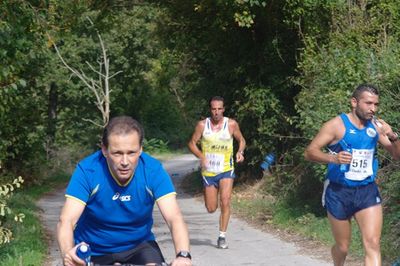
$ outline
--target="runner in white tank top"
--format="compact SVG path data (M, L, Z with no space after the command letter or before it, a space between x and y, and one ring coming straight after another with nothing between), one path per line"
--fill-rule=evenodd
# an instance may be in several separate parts
M215 212L218 207L218 197L220 200L220 205L221 211L219 228L220 232L217 242L217 247L222 248L228 248L225 238L230 216L230 202L234 178L233 137L238 143L238 150L235 155L235 159L237 163L244 161L244 150L246 144L239 127L238 123L234 120L223 116L225 110L224 105L224 101L222 97L217 96L210 99L210 109L211 117L198 122L188 146L192 153L201 160L201 164L204 189L204 196L206 208L209 213ZM201 140L201 149L197 146Z

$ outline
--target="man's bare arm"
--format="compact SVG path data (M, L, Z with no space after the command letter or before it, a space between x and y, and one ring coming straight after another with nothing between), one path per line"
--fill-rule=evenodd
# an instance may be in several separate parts
M176 195L168 195L157 200L157 204L160 211L170 230L175 249L176 254L181 251L190 251L190 245L188 229L181 212L177 202ZM174 260L173 265L193 265L190 259L178 257Z
M396 132L395 134L393 131L390 125L380 118L378 122L374 121L376 129L378 130L379 136L379 143L390 153L394 160L399 160L400 158L400 142L399 137Z
M191 152L202 161L201 162L202 167L205 167L206 163L206 159L201 150L199 149L198 144L202 136L203 130L204 130L205 122L204 120L200 121L199 121L196 126L193 134L189 142L188 143L188 147Z
M64 265L75 265L77 261L83 262L75 255L74 246L73 232L75 225L77 222L85 207L85 205L77 200L71 198L67 198L61 212L60 219L57 225L57 236L58 242L63 260Z
M344 133L344 126L339 117L335 117L327 122L323 125L318 133L307 147L304 154L305 159L311 161L322 163L328 163L345 164L351 162L351 154L345 151L342 151L337 154L323 152L323 148L330 144L335 142L342 138Z
M229 121L229 125L233 136L238 143L238 150L236 154L236 162L243 162L244 160L244 151L246 146L246 142L241 132L239 125L235 120L231 119Z

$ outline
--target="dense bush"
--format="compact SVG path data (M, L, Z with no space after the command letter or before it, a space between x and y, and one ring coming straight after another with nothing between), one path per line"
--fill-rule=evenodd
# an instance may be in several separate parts
M0 246L8 243L12 240L13 236L13 232L9 227L10 223L17 222L22 222L25 215L22 213L16 213L8 206L8 202L12 197L14 190L20 188L23 182L22 177L17 177L12 182L0 184Z

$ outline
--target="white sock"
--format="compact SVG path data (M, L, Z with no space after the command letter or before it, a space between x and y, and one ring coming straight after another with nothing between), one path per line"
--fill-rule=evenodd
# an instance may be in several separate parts
M219 237L221 237L225 238L226 236L226 232L219 231Z

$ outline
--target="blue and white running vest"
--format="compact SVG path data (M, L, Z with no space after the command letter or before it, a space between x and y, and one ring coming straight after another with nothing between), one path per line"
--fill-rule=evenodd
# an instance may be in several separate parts
M379 137L379 135L371 121L367 121L366 125L362 130L353 125L346 114L342 113L340 116L344 124L346 130L343 138L338 143L328 146L328 148L331 152L338 153L346 149L350 144L352 149L352 160L349 171L344 173L340 171L340 164L329 163L328 165L327 178L332 182L344 185L345 186L353 187L365 185L374 181L378 170L378 161L376 152L376 148Z

